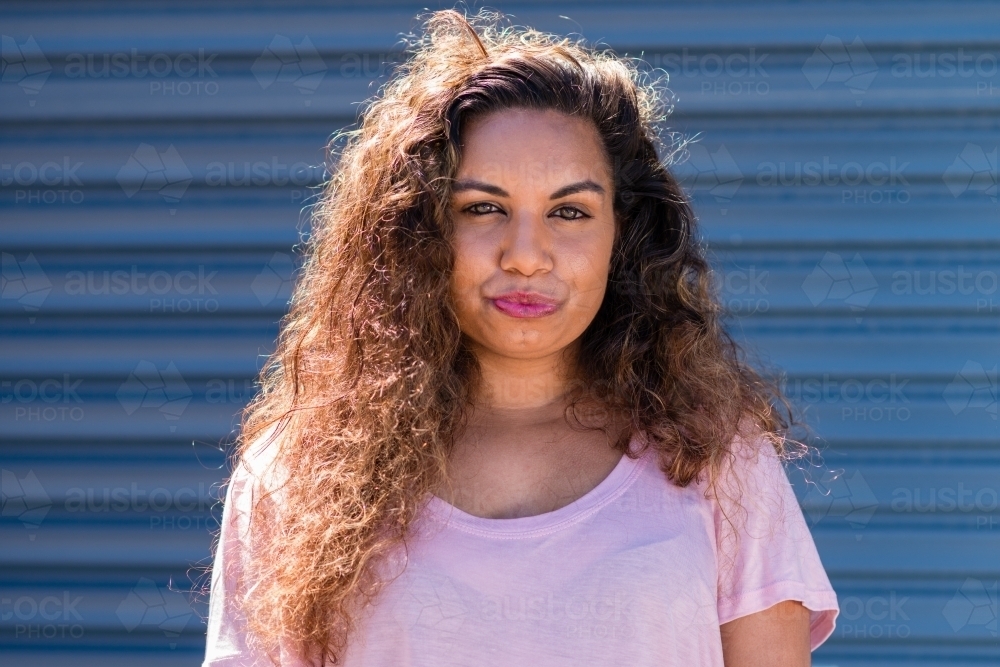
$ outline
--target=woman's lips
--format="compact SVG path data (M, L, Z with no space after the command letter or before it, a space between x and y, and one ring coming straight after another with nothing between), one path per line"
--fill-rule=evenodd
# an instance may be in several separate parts
M555 300L536 293L516 292L510 292L490 299L496 308L508 316L519 318L535 318L550 315L559 308L559 302Z

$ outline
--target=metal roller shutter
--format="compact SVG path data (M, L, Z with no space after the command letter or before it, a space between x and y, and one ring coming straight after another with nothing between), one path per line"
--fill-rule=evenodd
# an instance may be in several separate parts
M286 306L302 209L323 178L324 145L331 132L347 124L397 57L397 34L412 29L419 3L262 3L7 3L1 9L0 245L3 283L0 289L0 491L0 651L17 665L196 665L203 654L205 609L187 598L194 563L206 566L224 457L212 445L229 439ZM838 477L812 470L812 485L790 471L842 607L836 634L813 656L817 665L985 665L997 662L997 580L1000 575L1000 430L997 412L997 365L1000 360L1000 209L997 202L997 147L1000 142L1000 8L989 3L499 3L521 23L563 33L575 31L668 70L677 100L672 126L702 136L678 170L692 192L736 334L786 373L786 390L805 409Z

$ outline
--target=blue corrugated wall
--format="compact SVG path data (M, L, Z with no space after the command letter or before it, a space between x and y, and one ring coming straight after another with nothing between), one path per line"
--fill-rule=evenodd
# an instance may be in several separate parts
M212 446L229 440L286 305L303 209L323 177L324 145L331 132L349 123L395 60L398 34L412 29L419 4L389 2L268 4L6 2L0 9L3 67L0 85L0 252L0 438L0 662L19 665L196 665L204 648L203 608L186 596L196 566L207 563L224 456ZM496 3L522 23L597 40L668 70L676 99L673 128L700 138L679 170L693 194L735 333L757 350L761 363L784 370L787 391L805 410L833 473L813 469L811 486L791 471L842 609L836 634L814 656L816 665L998 665L997 581L1000 576L1000 437L996 373L1000 358L1000 209L997 202L997 149L1000 142L1000 7L990 3Z

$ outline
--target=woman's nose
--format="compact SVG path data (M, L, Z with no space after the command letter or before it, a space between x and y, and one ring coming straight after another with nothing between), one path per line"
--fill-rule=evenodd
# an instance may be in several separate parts
M523 212L512 216L509 220L503 238L500 259L500 268L505 271L512 271L529 277L539 271L550 271L553 266L551 235L542 216L531 212Z

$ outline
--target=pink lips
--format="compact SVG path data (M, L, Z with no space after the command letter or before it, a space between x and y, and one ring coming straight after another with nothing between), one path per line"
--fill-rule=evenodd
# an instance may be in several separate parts
M510 292L491 299L495 307L502 312L512 317L521 318L534 318L546 316L556 311L559 306L558 301L533 292Z

